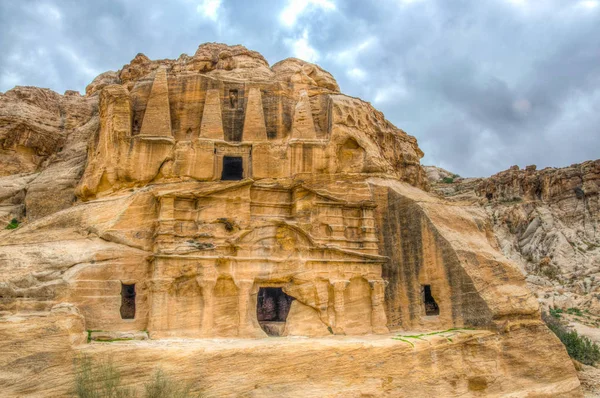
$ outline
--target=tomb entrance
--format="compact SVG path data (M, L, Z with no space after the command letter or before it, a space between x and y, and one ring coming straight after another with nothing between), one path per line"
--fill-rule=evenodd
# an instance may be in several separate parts
M257 302L257 319L262 329L270 336L281 336L283 332L291 304L294 298L284 293L282 287L259 287Z
M431 285L424 285L423 288L425 311L426 316L435 316L439 315L439 307L437 303L432 295L431 290Z
M122 284L121 295L121 302L120 313L122 319L135 319L135 296L136 298L135 284Z

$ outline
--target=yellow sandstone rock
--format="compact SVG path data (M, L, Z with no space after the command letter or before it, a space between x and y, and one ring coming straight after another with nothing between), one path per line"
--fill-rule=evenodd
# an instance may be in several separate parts
M0 200L13 200L9 212L20 212L25 223L16 230L0 232L0 350L9 353L0 366L0 388L10 396L66 396L72 391L73 359L84 353L98 359L110 355L123 373L123 382L139 389L158 364L208 396L336 397L523 396L581 396L578 379L564 348L541 322L538 305L517 268L499 252L485 213L477 207L463 207L429 195L417 140L391 124L368 103L341 94L332 76L317 66L293 58L269 67L263 57L241 46L202 45L193 57L153 61L140 54L118 73L99 76L79 101L95 103L99 111L87 140L87 159L76 189L78 201L30 222L19 201L31 180L10 174L0 187L7 187ZM100 330L110 336L149 334L148 341L85 344L85 330ZM66 160L57 163L55 172L68 170ZM395 337L409 332L422 337ZM46 342L58 342L59 353Z

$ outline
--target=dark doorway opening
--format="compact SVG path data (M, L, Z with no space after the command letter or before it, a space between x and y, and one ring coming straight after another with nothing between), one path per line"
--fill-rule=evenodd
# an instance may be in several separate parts
M257 303L257 318L262 329L270 336L280 336L283 331L290 308L292 302L294 298L284 293L282 288L272 287L259 288Z
M135 319L135 299L136 295L135 288L135 284L122 284L121 297L121 302L120 313L122 319Z
M241 157L233 157L225 156L223 159L223 168L222 173L221 180L243 180L243 161Z
M431 293L431 285L424 285L423 288L424 300L425 308L425 312L427 316L432 316L439 315L439 307Z

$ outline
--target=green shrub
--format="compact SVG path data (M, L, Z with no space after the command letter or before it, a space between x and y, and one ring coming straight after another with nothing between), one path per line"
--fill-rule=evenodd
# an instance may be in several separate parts
M15 218L14 217L8 225L7 225L5 229L13 230L14 229L18 228L19 224L19 221Z
M581 310L577 308L575 308L571 307L573 308L569 308L565 311L569 314L578 316L582 316L583 314Z
M144 385L145 393L145 398L183 398L200 397L200 395L193 395L191 392L191 384L184 384L174 380L164 374L162 370L157 370L150 382Z
M454 182L454 178L452 177L444 177L442 180L443 184L444 183L450 184Z
M563 313L563 310L559 308L550 308L550 315L556 318L561 318L561 314Z
M570 357L584 364L593 366L600 361L600 347L585 336L581 336L574 330L569 330L556 318L552 316L548 316L546 313L542 313L542 317L551 331L552 330L565 346Z
M133 390L120 386L121 378L119 370L115 368L111 360L106 360L100 361L94 366L90 357L84 356L76 360L76 369L75 392L78 398L127 398L134 397L135 393Z

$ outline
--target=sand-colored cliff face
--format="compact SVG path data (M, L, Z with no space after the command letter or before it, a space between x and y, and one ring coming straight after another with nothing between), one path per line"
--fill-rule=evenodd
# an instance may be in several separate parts
M545 311L554 308L564 311L562 319L581 334L600 344L600 292L598 284L600 265L600 237L599 233L600 201L600 159L560 168L546 168L538 171L534 165L521 169L516 166L487 178L467 179L457 178L451 183L442 183L443 177L453 176L450 172L432 167L425 167L434 191L457 203L470 203L481 208L486 214L502 252L515 263L526 277L527 285L533 292ZM589 367L583 374L590 397L598 394L598 378L596 369Z
M2 221L15 217L19 219L26 217L31 220L39 218L70 206L75 199L74 190L86 165L86 152L87 140L98 130L97 99L84 97L74 92L68 92L63 96L46 89L31 87L17 87L4 94L0 94L0 176L4 177L0 183L0 217Z
M117 190L149 183L189 180L212 181L221 179L222 156L242 156L245 175L254 178L289 178L299 175L327 175L341 173L379 173L395 177L424 188L426 181L418 162L422 154L414 138L391 125L381 114L365 102L340 94L333 77L316 66L294 59L282 61L269 70L264 59L255 53L213 45L200 48L192 60L183 57L176 61L151 61L140 55L120 72L111 85L91 85L87 93L99 93L100 132L90 146L89 163L79 188L80 197L85 200ZM216 64L205 64L206 51L214 55Z
M28 157L31 169L0 178L1 217L24 221L18 229L0 232L0 328L2 351L13 353L0 364L0 388L14 396L68 395L72 387L72 359L83 352L97 359L110 354L123 372L125 383L139 388L151 374L159 357L166 369L187 380L208 396L481 396L581 396L579 384L565 350L540 321L538 307L516 266L500 253L484 211L474 206L460 206L429 195L416 140L391 124L368 103L341 94L333 77L317 66L292 58L270 67L260 54L239 46L202 45L193 57L153 61L140 54L120 71L103 73L88 86L86 97L76 97L81 110L90 105L89 117L70 133L71 159L52 153L44 163ZM150 342L85 343L85 330L150 335ZM425 336L416 343L393 339L396 333L429 333L452 328L463 329ZM35 183L46 188L44 200L29 194ZM68 184L53 184L50 179L63 175ZM30 135L43 134L40 126L32 126ZM37 140L22 140L25 147ZM55 94L57 104L65 99Z

